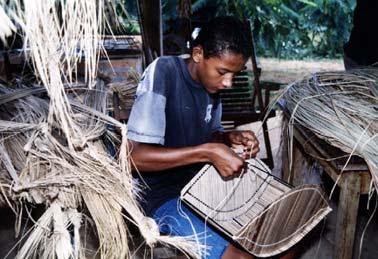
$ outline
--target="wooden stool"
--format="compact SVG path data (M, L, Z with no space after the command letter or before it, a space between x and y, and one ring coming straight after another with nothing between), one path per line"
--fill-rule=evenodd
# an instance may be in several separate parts
M371 176L366 164L361 158L354 156L352 158L344 169L342 175L341 172L345 164L347 158L331 159L345 154L341 150L330 145L317 137L310 131L299 126L293 126L293 154L298 155L306 155L311 154L311 158L317 161L323 167L324 171L337 185L340 189L339 204L338 202L335 242L334 259L351 259L353 256L353 250L358 212L360 194L367 194L369 191ZM283 160L283 179L292 181L299 172L293 165L292 171L289 167L288 151L287 146L288 136L283 136L283 152L282 156Z

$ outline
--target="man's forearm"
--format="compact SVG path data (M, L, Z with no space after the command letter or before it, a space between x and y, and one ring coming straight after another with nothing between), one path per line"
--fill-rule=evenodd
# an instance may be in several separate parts
M131 155L135 168L141 171L148 172L159 171L173 168L186 165L203 162L210 162L210 154L208 144L205 144L197 146L180 148L169 148L147 144L130 141Z

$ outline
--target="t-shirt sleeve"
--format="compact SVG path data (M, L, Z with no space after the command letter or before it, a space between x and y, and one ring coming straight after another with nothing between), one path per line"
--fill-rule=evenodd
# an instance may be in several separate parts
M128 121L128 131L127 135L128 139L142 143L157 144L163 145L164 141L166 124L165 107L166 109L166 91L168 82L166 78L168 66L165 65L158 59L149 65L143 74L136 92L136 97Z
M212 133L217 132L223 132L224 130L224 129L221 123L222 111L222 103L221 105L220 101L216 108L214 112L214 120L213 118L211 129Z

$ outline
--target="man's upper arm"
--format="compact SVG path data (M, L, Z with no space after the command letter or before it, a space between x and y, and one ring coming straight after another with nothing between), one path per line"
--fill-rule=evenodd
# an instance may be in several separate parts
M128 132L127 136L131 140L142 143L159 144L164 144L166 121L165 115L166 101L166 90L167 85L165 67L159 64L159 60L155 60L146 70L143 75L137 89L136 98L132 108L128 122Z
M139 94L136 99L131 112L128 123L128 138L135 141L143 143L164 144L165 128L166 124L165 117L165 111L166 99L164 96L151 92L145 92Z

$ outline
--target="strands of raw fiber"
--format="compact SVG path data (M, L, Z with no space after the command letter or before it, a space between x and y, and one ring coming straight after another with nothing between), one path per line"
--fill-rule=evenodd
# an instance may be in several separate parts
M123 256L120 258L126 258L130 257L129 246L127 242L127 226L122 214L122 207L114 200L90 191L82 191L83 198L92 217L97 227L97 233L99 236L100 244L99 248L101 256L104 258L114 258L114 256ZM113 213L114 209L118 212L117 214ZM103 217L102 215L107 215L107 217ZM107 238L112 236L112 239Z
M89 87L92 87L95 76L95 65L98 59L97 55L98 35L101 22L100 15L102 6L100 1L96 4L97 1L77 1L69 0L57 6L57 1L53 0L47 1L23 1L24 8L19 7L18 12L18 21L21 25L25 34L25 44L30 50L30 54L34 67L36 73L46 88L50 98L50 105L48 123L51 124L58 123L64 133L69 146L73 151L76 146L80 147L86 143L82 138L80 130L73 119L71 109L64 91L64 83L71 80L72 73L81 55L85 54L85 71L86 77ZM58 15L58 6L60 9L61 16Z
M44 125L42 122L47 115L48 107L48 102L31 96L25 100L21 99L15 106L12 102L6 106L2 106L1 112L0 131L0 135L1 139L0 144L0 148L2 151L0 156L3 163L15 183L18 185L19 181L17 172L19 172L24 168L26 159L26 154L24 151L31 144L34 139L35 134L32 132L37 132ZM2 92L6 92L11 96L11 90L2 87ZM14 114L15 110L17 113L16 117Z
M88 82L89 87L92 87L96 74L96 67L98 56L98 49L103 21L103 1L93 1L73 0L57 1L53 0L34 2L17 0L15 6L15 13L13 17L22 27L24 34L25 45L30 48L30 55L34 64L37 73L44 85L48 87L54 83L56 79L51 73L58 69L64 78L64 80L71 79L72 72L75 70L78 62L84 55L85 59L85 77ZM52 59L47 62L47 58Z
M54 202L38 220L34 227L34 229L28 239L22 247L16 258L52 258L65 259L74 258L74 255L78 255L79 251L74 250L80 246L76 243L71 245L71 236L67 229L68 226L73 224L76 229L75 223L79 220L80 222L80 214L70 211L63 211L60 205ZM43 253L40 255L35 252L42 249ZM80 241L75 236L73 239L76 242ZM74 231L76 235L79 232ZM53 230L54 234L50 235Z
M8 174L1 168L0 175L0 208L3 207L7 205L11 208L14 213L16 214L16 212L13 205L12 204L9 200L9 195L11 187L11 184L12 180Z
M19 23L22 24L25 31L25 42L30 48L30 53L37 74L42 81L52 99L50 103L50 125L54 122L55 118L62 125L62 129L66 134L70 145L72 146L71 139L73 124L71 117L69 115L69 107L63 104L66 102L63 94L59 93L62 91L62 81L60 75L61 69L59 68L61 56L58 51L59 45L58 25L57 27L58 18L54 12L54 4L51 0L44 3L38 1L34 3L27 1L25 3L25 12L20 14L20 18ZM53 115L57 113L57 117ZM40 37L41 34L44 38Z
M24 203L45 204L48 208L41 220L46 220L34 228L19 255L20 258L50 258L53 253L59 258L81 258L81 244L75 244L73 253L61 248L67 245L67 221L62 222L66 217L58 213L79 209L84 205L90 210L90 217L94 219L100 245L101 258L122 258L129 255L127 243L127 229L125 224L120 224L123 208L127 213L130 221L138 226L148 245L152 246L158 242L170 244L195 257L201 256L196 243L186 243L186 239L160 236L156 223L143 214L136 201L138 187L132 181L128 157L126 126L105 115L106 99L102 84L94 81L97 58L98 35L102 30L102 18L103 2L95 0L37 1L23 1L19 0L12 3L12 18L20 25L24 32L25 45L28 49L36 74L48 93L48 106L38 104L35 98L11 99L13 103L5 103L18 108L7 112L0 124L5 131L0 132L2 143L4 141L9 157L1 157L1 172L5 172L15 177L8 183L11 187L7 195L10 201L20 205ZM65 85L71 83L78 59L85 55L86 67L86 81L90 89L96 86L95 90L79 95L68 96L65 92ZM122 135L118 161L106 153L106 148L99 138L107 132L107 124L121 129ZM56 226L62 231L56 232L47 222L51 222L51 218L62 221ZM18 145L8 148L14 139L18 141ZM114 219L114 224L110 225L107 219ZM45 249L41 243L48 244L49 249ZM97 198L88 199L96 194ZM17 122L13 127L10 122Z
M134 71L130 71L129 75L125 81L109 83L108 86L111 94L112 93L118 93L119 98L120 102L122 105L122 109L129 110L131 110L132 105L133 105L137 87L140 80L140 77L138 73ZM114 107L108 107L111 111Z
M1 39L4 43L6 38L6 37L10 36L14 31L16 31L15 25L12 22L8 16L5 12L2 6L2 0L0 3L0 21L2 21L0 24L0 41Z
M96 89L91 90L83 96L76 94L69 99L77 117L83 133L87 140L87 144L83 149L72 152L64 142L64 138L55 131L49 132L47 123L48 105L41 105L45 110L29 108L35 103L45 101L37 97L31 96L27 98L12 101L9 106L13 108L0 117L6 117L8 121L0 121L1 135L12 134L12 137L2 138L2 142L7 146L7 151L12 153L11 158L24 161L17 161L20 181L12 186L9 198L17 201L22 200L35 204L41 203L58 202L64 208L77 209L83 201L89 212L89 216L94 220L100 243L100 253L102 258L120 258L130 256L127 243L127 228L123 220L122 208L129 214L129 221L138 226L149 245L159 242L175 246L189 254L199 257L199 250L195 243L188 242L189 239L160 236L156 223L151 219L146 218L137 205L135 198L138 191L130 176L127 165L122 165L121 161L117 161L108 154L103 143L90 135L98 136L107 131L105 123L120 127L120 123L104 114L105 108L106 92L102 88L104 84L99 82ZM37 254L41 258L49 258L44 251L34 251L38 247L33 245L30 249L22 250L30 253L24 258L33 258L31 253ZM18 158L14 154L18 152L23 153L26 147L29 155ZM37 239L41 230L36 228L37 234L31 234L29 238ZM17 140L20 144L11 147L9 146ZM40 244L40 240L29 241ZM43 232L51 234L51 230ZM122 152L128 152L126 148Z
M283 97L285 101L285 106L291 114L290 124L292 129L294 123L299 124L311 130L319 137L331 144L341 149L351 155L358 155L365 159L369 167L376 191L378 187L378 73L378 69L361 69L348 72L328 72L318 73L295 83L288 87Z

